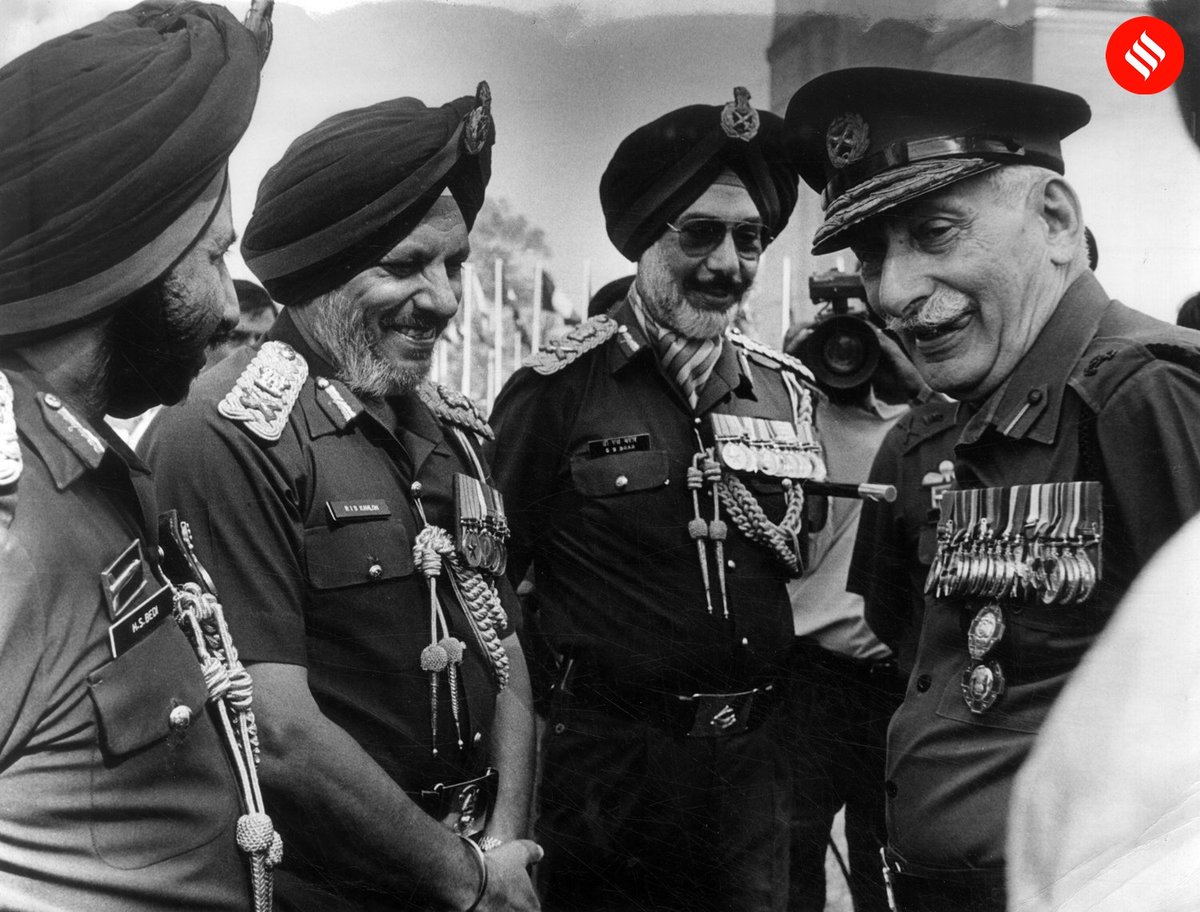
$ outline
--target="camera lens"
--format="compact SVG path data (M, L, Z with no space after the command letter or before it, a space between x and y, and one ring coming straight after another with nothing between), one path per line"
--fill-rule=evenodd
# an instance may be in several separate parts
M862 339L859 335L843 332L835 332L826 339L822 353L822 364L829 373L840 376L851 376L861 371L867 359Z

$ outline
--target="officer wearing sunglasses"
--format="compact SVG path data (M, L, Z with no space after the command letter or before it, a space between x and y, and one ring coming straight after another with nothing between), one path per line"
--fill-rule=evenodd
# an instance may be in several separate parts
M540 604L537 637L561 662L551 698L538 839L547 851L538 873L545 907L557 909L780 910L787 901L787 784L778 739L775 671L793 631L785 581L798 571L799 485L787 480L771 434L790 437L789 471L817 472L821 463L811 427L811 392L801 365L729 330L756 276L763 250L785 225L797 198L797 176L782 145L782 119L753 109L743 88L726 104L683 107L639 128L621 142L599 183L609 238L638 269L628 294L516 373L498 398L492 417L497 436L493 468L512 522L510 573L519 580L533 564ZM741 431L775 476L738 460Z

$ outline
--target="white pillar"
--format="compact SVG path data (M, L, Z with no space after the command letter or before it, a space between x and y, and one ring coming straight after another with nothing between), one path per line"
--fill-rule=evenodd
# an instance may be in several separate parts
M783 256L782 262L781 307L781 333L779 345L781 349L792 322L792 310L791 289L792 265L790 256Z
M495 394L499 391L502 382L504 314L503 310L504 280L504 265L502 260L497 258L494 263L493 341L492 349L494 354L493 369L492 392L489 398L489 410Z
M542 301L544 290L544 267L540 258L535 265L533 293L533 308L530 335L531 341L531 349L535 353L541 349L541 319Z
M471 263L464 264L462 320L461 326L462 334L462 341L461 352L462 357L460 390L465 396L471 397L471 368L473 357L473 324L475 303L474 284L474 268Z

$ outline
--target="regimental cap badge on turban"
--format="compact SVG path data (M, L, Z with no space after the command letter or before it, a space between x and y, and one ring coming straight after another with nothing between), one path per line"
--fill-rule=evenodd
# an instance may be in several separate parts
M476 96L477 106L468 113L464 121L463 142L465 151L472 155L477 155L494 141L495 134L494 125L491 115L491 104L492 98L490 88L486 81L480 81L477 87Z
M745 87L734 87L734 100L726 103L721 113L721 125L724 132L729 138L749 142L757 135L760 124L759 114L749 103L751 95Z
M831 122L826 134L826 147L830 161L835 168L841 169L863 158L869 146L870 132L866 121L857 113L846 113L836 118Z

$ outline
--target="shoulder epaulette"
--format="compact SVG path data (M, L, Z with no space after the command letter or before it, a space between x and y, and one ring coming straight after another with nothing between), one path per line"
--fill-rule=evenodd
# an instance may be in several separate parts
M267 341L248 364L231 389L218 405L218 411L225 417L244 423L249 431L264 440L277 441L280 436L308 374L307 363L288 344L278 341Z
M568 332L554 339L541 349L523 361L523 366L530 367L536 372L543 375L550 375L564 368L587 352L603 344L617 332L618 326L614 319L604 314L600 314L586 320L573 328Z
M810 383L815 383L815 378L809 369L799 359L776 350L758 341L747 336L735 329L730 329L727 336L732 342L748 351L764 357L801 375Z
M1098 338L1093 340L1074 370L1070 383L1093 410L1099 410L1123 382L1143 367L1155 361L1167 361L1200 374L1200 350L1164 337L1158 340L1135 340L1116 338Z
M0 487L12 485L19 479L23 466L16 426L14 410L14 395L12 387L4 373L0 371Z
M489 440L494 438L493 431L474 401L466 395L440 384L427 382L419 385L417 391L419 396L438 419L475 433Z

